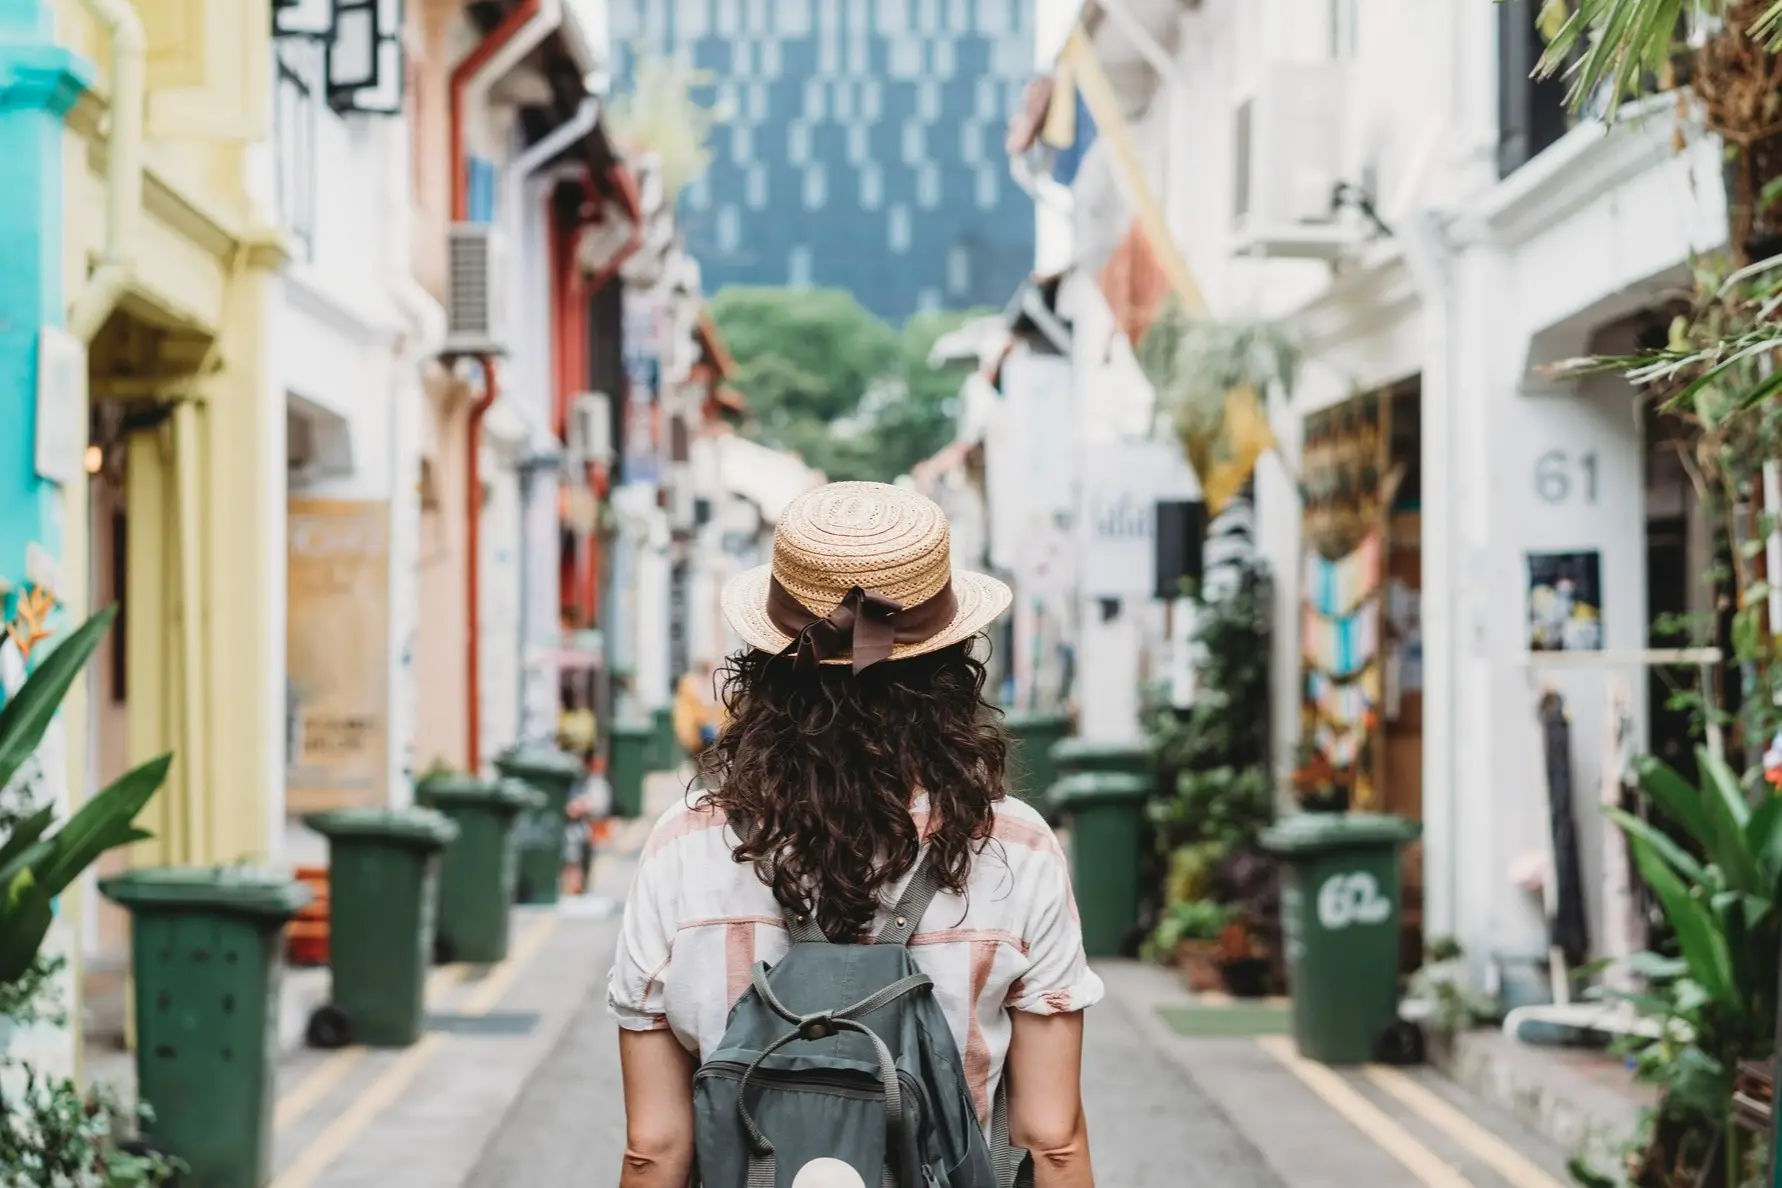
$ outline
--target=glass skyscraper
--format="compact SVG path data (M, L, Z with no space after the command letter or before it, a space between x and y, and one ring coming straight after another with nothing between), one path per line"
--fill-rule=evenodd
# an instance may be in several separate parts
M611 0L616 89L629 90L640 54L672 58L715 79L697 95L729 115L712 133L713 163L681 196L681 225L709 293L732 284L835 287L849 290L869 309L897 325L918 309L1002 306L1029 271L1033 260L1033 207L1009 176L1003 133L1033 68L1031 0Z

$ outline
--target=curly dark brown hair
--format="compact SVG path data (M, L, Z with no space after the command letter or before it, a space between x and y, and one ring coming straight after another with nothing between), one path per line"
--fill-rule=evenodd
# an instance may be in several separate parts
M917 789L929 794L931 860L945 890L963 894L973 855L991 835L994 803L1003 796L1007 741L998 712L982 697L987 673L969 641L925 655L880 663L855 675L847 665L824 665L814 672L799 669L792 658L751 650L729 658L723 669L723 700L731 719L699 761L709 788L700 805L721 810L743 838L732 854L737 862L751 862L782 906L796 910L809 904L826 936L839 942L864 939L888 889L912 868L922 841L908 805Z

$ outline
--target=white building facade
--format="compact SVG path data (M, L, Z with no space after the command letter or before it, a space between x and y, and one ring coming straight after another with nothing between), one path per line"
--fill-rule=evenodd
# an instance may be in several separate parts
M1706 534L1691 495L1664 466L1638 394L1621 380L1551 381L1540 365L1597 351L1628 352L1668 320L1665 301L1688 282L1691 256L1718 247L1726 234L1716 145L1697 134L1673 96L1625 112L1615 126L1568 120L1552 88L1527 79L1538 50L1529 4L1450 0L1206 0L1185 13L1159 0L1091 0L1096 51L1125 110L1132 141L1214 319L1281 321L1304 351L1295 392L1269 401L1278 447L1255 472L1256 539L1275 576L1272 734L1278 786L1285 792L1304 731L1308 661L1306 570L1319 520L1309 519L1304 477L1326 457L1307 447L1361 407L1391 409L1375 481L1397 497L1387 511L1375 641L1386 676L1377 693L1380 757L1367 806L1419 815L1425 836L1410 865L1424 935L1459 938L1484 980L1543 961L1547 940L1539 902L1514 877L1548 846L1548 802L1536 705L1550 691L1563 696L1571 728L1570 771L1593 936L1602 937L1600 787L1607 766L1610 697L1619 689L1639 748L1646 747L1653 698L1643 652L1656 610L1706 609L1693 589L1649 607L1648 588L1671 582L1669 557L1705 561ZM1111 376L1124 344L1110 348L1092 275L1076 274L1060 298L1091 358L1078 362L1086 432L1144 433L1143 377ZM1100 188L1129 186L1103 128L1074 184L1079 235ZM1532 624L1558 588L1582 628L1551 652Z

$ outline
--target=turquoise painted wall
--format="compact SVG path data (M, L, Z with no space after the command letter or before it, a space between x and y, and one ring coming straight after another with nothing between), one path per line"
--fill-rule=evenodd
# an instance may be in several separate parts
M61 500L55 486L37 477L34 455L38 338L42 327L62 325L66 310L62 282L62 142L64 114L93 78L89 62L55 44L52 16L42 0L0 0L0 162L4 162L5 183L0 186L0 578L16 587L24 577L27 547L35 542L59 557Z

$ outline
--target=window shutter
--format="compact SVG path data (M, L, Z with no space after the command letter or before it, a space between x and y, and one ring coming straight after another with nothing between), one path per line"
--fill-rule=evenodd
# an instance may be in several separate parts
M271 21L264 6L235 0L137 0L148 44L149 90L147 114L149 135L247 141L268 136L270 112Z

